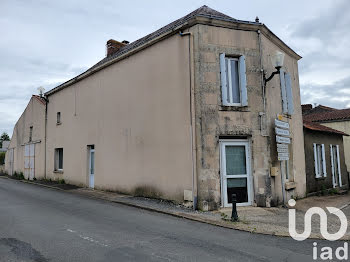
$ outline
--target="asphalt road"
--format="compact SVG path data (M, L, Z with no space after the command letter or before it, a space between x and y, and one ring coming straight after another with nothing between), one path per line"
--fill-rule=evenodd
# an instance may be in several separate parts
M102 261L299 261L312 261L312 240L300 242L287 238L255 234L222 228L117 204L101 200L92 199L64 191L58 191L7 179L0 178L0 261ZM318 247L327 246L340 247L340 242L325 242L317 241Z

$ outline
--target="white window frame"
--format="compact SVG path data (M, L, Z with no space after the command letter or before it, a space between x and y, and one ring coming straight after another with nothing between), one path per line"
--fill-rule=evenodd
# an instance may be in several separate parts
M227 61L227 70L226 74L228 79L227 80L227 85L225 85L222 91L223 92L225 92L225 94L229 94L228 100L231 101L233 100L233 94L232 96L233 91L232 84L231 61L237 61L237 70L238 86L237 86L239 93L240 101L241 101L240 79L239 59L237 58L225 57L225 66L226 64L226 59ZM243 104L240 102L239 103L227 102L225 101L225 105L236 106L240 106ZM228 87L228 91L227 89Z
M247 178L247 188L248 202L241 203L237 203L237 206L248 206L252 205L253 201L252 177L251 170L250 144L248 140L244 139L223 139L219 141L220 147L220 161L221 195L221 207L232 207L232 204L228 203L227 192L226 193L227 187L227 179L234 178ZM226 175L226 163L225 146L245 146L246 154L246 163L247 175L236 175L232 176Z
M63 171L63 148L55 148L54 165L54 170L57 171ZM62 150L62 166L60 169L59 166L59 150Z
M230 106L243 107L248 106L247 80L246 77L246 63L244 55L239 55L235 57L228 56L224 53L220 53L220 62L221 84L222 106ZM233 101L232 86L231 61L237 61L237 69L238 89L240 97L239 103ZM225 68L227 63L227 69Z
M315 177L318 178L326 177L327 175L326 166L325 153L324 144L313 143L314 154L314 158L315 172ZM320 165L322 165L322 173L321 175L320 169ZM319 153L318 149L318 145L321 151ZM320 157L322 159L319 159L319 155Z

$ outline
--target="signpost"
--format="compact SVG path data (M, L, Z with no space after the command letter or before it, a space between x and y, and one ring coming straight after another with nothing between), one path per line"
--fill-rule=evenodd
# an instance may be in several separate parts
M283 144L277 143L277 148L289 149L288 148L288 144Z
M290 134L289 127L289 123L282 121L278 119L275 119L275 129L277 146L278 160L280 161L289 160L289 146L287 145L291 144Z
M283 202L285 202L285 179L285 172L282 167L282 161L288 161L289 159L289 144L291 144L290 134L289 127L290 129L289 123L282 121L282 116L278 116L279 119L275 119L275 131L276 135L277 149L278 161L280 161L281 175L282 192L283 198Z
M289 123L276 119L275 120L275 126L278 127L286 129L289 129Z
M291 142L289 137L284 137L276 135L276 141L279 143L288 144L292 143Z
M282 128L275 127L275 129L276 135L289 136L290 134L289 130L285 129L280 129Z

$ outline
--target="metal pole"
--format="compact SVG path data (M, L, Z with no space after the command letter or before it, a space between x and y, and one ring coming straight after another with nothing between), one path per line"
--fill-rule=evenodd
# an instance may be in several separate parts
M231 221L235 222L239 220L237 212L237 208L236 205L237 203L236 194L232 194L232 210Z
M284 207L286 203L285 198L286 198L285 195L285 183L284 179L285 173L285 168L283 168L282 161L280 161L281 175L281 179L282 193L283 201L283 205ZM285 161L284 159L283 161Z

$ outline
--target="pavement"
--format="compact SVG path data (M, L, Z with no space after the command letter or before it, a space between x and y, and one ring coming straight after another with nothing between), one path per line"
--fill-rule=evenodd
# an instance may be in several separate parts
M215 226L191 220L138 208L102 199L96 196L91 196L82 190L78 193L74 190L56 190L10 179L0 178L0 261L136 261L299 261L312 261L313 240L297 241L290 238L257 234ZM343 245L343 242L333 242L317 240L319 246L328 246L334 248Z

